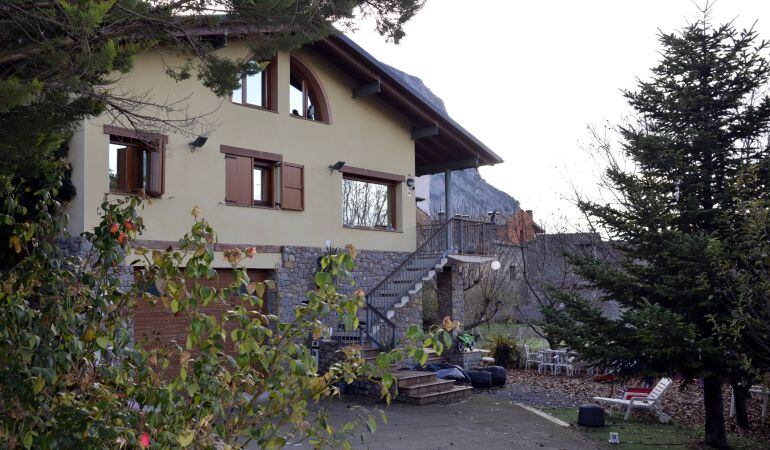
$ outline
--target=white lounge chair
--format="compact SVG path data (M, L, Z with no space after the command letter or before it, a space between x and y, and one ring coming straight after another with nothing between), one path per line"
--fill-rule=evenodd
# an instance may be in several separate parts
M615 398L593 397L594 401L602 403L610 404L610 415L614 407L621 411L625 407L625 413L624 420L627 422L633 409L645 409L651 411L656 414L661 422L666 422L671 418L662 412L661 407L661 397L673 381L669 378L662 378L648 395L643 398L635 398L630 400L626 400Z

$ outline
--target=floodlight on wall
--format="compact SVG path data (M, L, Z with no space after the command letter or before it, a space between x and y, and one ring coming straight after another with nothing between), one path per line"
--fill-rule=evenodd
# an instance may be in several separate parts
M197 136L194 141L190 142L189 144L191 148L191 152L193 152L198 148L202 147L207 141L208 137L206 136Z
M345 165L346 164L345 161L337 161L337 162L329 166L330 172L331 173L333 173L335 171L341 171L341 170Z
M408 196L413 196L415 191L415 179L410 175L408 175L406 179L407 193Z
M494 271L496 271L500 269L501 267L501 263L498 261L496 260L491 262L491 269Z

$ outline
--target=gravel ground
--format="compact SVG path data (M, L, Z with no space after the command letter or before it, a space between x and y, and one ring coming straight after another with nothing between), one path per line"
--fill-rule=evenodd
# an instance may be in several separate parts
M540 408L576 408L585 403L591 403L592 396L616 397L623 388L618 382L613 388L612 384L592 382L585 375L571 378L561 375L540 374L535 370L510 370L508 375L506 387L486 391L486 395L507 399ZM703 411L703 397L702 390L697 382L682 387L681 381L675 380L675 385L666 392L663 398L663 409L678 424L702 427L704 422ZM726 386L723 390L726 423L728 431L754 438L770 440L770 418L763 422L761 418L762 399L754 396L748 403L751 429L747 431L737 427L734 418L728 418L728 412L730 397L730 389ZM647 420L655 420L651 415L640 412L638 416ZM630 380L628 385L633 386L642 385L636 380Z

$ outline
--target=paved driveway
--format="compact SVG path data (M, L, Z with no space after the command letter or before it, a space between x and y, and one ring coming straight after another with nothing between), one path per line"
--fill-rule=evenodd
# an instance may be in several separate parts
M366 442L354 441L354 448L369 449L469 449L476 450L499 449L596 449L575 432L555 424L508 401L483 395L473 395L469 400L453 405L436 405L418 406L396 403L385 409L388 421L386 426L379 421L375 435L366 434ZM383 406L361 398L335 401L330 411L331 421L335 427L357 417L351 406L362 405L368 408ZM307 448L302 445L295 445L288 448Z

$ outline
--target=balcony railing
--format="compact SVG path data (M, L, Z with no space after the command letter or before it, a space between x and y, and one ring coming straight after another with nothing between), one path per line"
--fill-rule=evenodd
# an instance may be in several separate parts
M504 225L499 225L492 223L478 220L474 220L457 215L450 222L448 228L447 235L451 237L450 245L448 249L449 254L492 256L495 251L493 242L498 239L498 234ZM418 248L424 240L433 235L436 230L444 226L445 222L441 222L435 221L430 224L418 226Z

